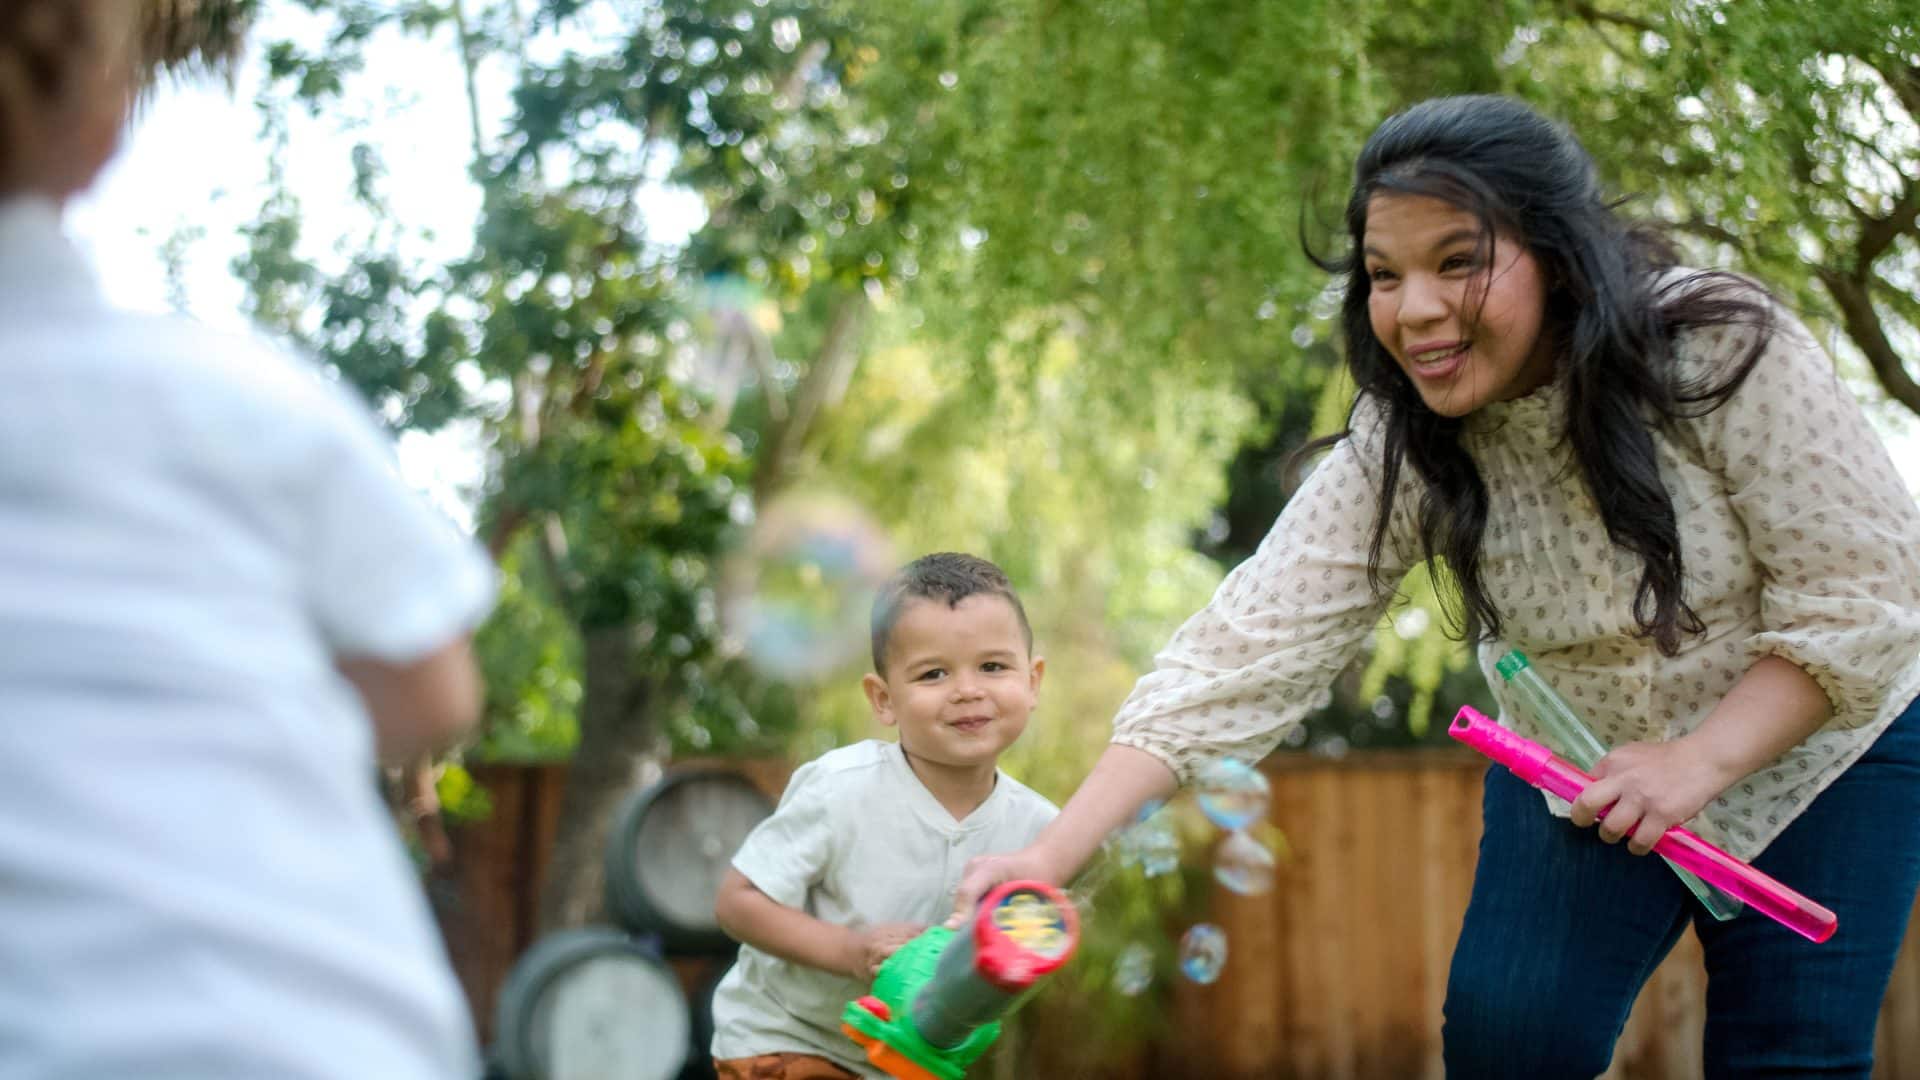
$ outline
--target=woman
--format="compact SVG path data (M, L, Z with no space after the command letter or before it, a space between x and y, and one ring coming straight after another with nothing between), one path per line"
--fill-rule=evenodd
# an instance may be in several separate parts
M1114 742L1056 821L1025 851L976 861L958 891L957 910L1007 877L1070 878L1110 832L1214 757L1261 758L1350 660L1407 568L1440 556L1460 586L1462 625L1491 674L1495 636L1522 648L1613 748L1577 803L1552 805L1500 769L1489 770L1483 807L1485 838L1445 1000L1444 1053L1451 1076L1588 1077L1604 1070L1638 988L1691 920L1704 945L1710 978L1707 1075L1868 1075L1877 1010L1920 878L1920 835L1907 823L1920 783L1920 516L1883 448L1805 330L1756 286L1727 274L1682 271L1657 236L1617 219L1578 140L1518 102L1478 95L1427 101L1385 121L1362 150L1349 207L1343 332L1359 395L1345 431L1289 503L1260 549L1177 634L1116 717ZM1644 855L1665 829L1682 822L1837 911L1841 934L1817 947L1751 914L1723 924L1702 917L1676 878Z

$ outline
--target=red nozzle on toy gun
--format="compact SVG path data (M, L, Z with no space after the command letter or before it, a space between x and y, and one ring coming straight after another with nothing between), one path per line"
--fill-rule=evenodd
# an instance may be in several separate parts
M1682 827L1673 827L1661 836L1652 850L1813 942L1825 942L1837 929L1837 919L1832 911L1793 890ZM1569 801L1576 799L1595 778L1551 752L1547 747L1505 728L1471 707L1461 708L1448 734L1507 767L1519 779Z

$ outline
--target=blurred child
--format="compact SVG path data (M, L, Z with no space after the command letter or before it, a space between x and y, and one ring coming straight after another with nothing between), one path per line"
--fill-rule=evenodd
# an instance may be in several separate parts
M827 1080L880 1075L839 1027L842 1007L865 992L883 960L946 912L952 890L971 855L1029 841L1056 813L1054 805L997 769L998 756L1025 730L1044 673L1023 608L1003 572L983 559L946 552L922 557L898 572L879 592L872 614L873 671L862 683L877 720L899 731L898 743L872 740L832 751L796 770L776 812L747 838L720 888L715 914L728 933L743 943L738 962L714 994L714 1056L722 1080Z
M364 407L284 355L183 321L124 314L106 305L83 258L61 233L60 205L90 184L116 146L138 66L137 23L150 5L122 0L5 0L0 12L0 1072L10 1080L59 1077L242 1078L471 1078L479 1073L469 1018L421 894L375 788L375 756L402 762L453 739L476 720L481 693L465 637L491 606L494 574L484 557L394 475L389 444Z

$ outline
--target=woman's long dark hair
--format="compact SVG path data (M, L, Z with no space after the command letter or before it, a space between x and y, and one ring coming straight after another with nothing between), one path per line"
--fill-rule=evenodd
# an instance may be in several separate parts
M1361 253L1371 198L1388 193L1436 197L1479 216L1488 252L1495 232L1523 243L1538 263L1547 289L1544 333L1551 335L1555 378L1566 384L1564 435L1612 543L1639 556L1644 567L1632 608L1638 627L1668 656L1705 627L1685 601L1682 552L1675 512L1658 472L1651 428L1716 409L1739 388L1763 351L1771 328L1771 312L1759 287L1724 272L1658 280L1677 262L1673 246L1651 228L1626 222L1602 192L1592 158L1572 134L1516 100L1493 96L1459 96L1426 101L1388 119L1370 137L1358 158L1346 219L1352 248L1340 259L1308 256L1329 273L1346 275L1341 331L1360 401L1370 396L1384 406L1383 495L1371 542L1368 571L1375 584L1403 462L1408 462L1423 483L1415 521L1425 557L1442 556L1460 588L1460 608L1449 613L1469 641L1499 635L1502 621L1481 580L1480 551L1490 506L1485 484L1462 442L1463 421L1434 413L1373 333L1369 313L1370 280ZM1690 380L1675 365L1675 336L1688 327L1737 323L1753 327L1752 345L1733 365Z

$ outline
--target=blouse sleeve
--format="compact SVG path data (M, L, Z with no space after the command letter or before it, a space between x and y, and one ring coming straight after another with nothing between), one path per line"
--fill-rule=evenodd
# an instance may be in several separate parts
M1353 432L1330 450L1288 502L1256 553L1230 573L1207 606L1189 619L1157 656L1155 670L1140 679L1115 718L1114 743L1141 749L1165 762L1185 784L1209 760L1228 756L1255 762L1274 749L1287 730L1309 712L1318 693L1326 689L1351 661L1365 635L1374 627L1411 562L1405 516L1398 506L1381 553L1379 593L1369 585L1367 563L1379 503L1377 417L1365 404L1354 416Z
M1707 465L1717 471L1742 522L1762 585L1758 630L1744 642L1751 660L1774 654L1803 668L1823 688L1840 727L1858 727L1874 720L1892 683L1920 652L1920 511L1857 402L1841 384L1829 359L1798 319L1776 306L1771 339L1741 388L1721 408L1687 424ZM1695 332L1681 345L1692 361L1719 366L1742 356L1752 340L1752 329L1723 327Z

